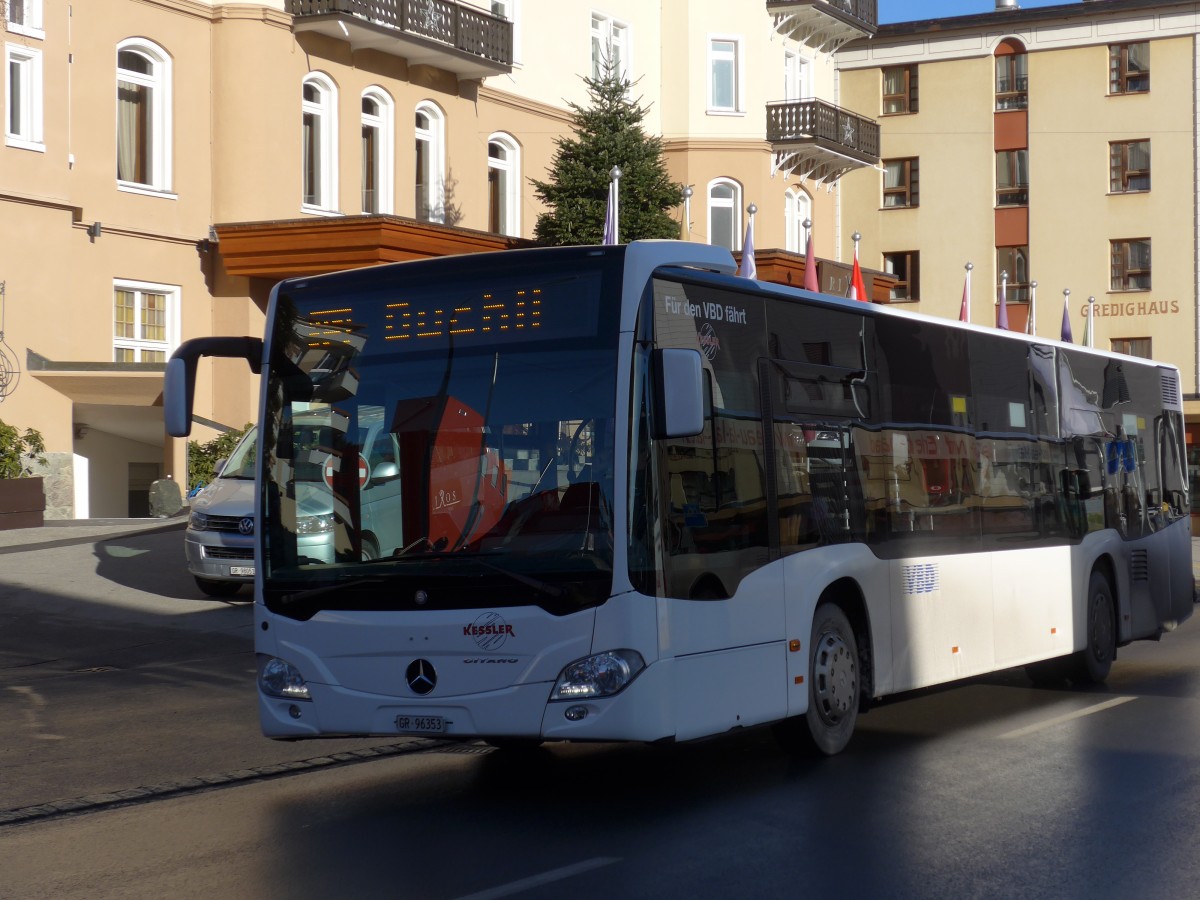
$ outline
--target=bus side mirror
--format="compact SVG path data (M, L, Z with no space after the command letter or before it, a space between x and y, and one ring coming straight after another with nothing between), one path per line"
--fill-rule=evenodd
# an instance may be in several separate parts
M654 351L652 358L652 370L655 393L655 412L652 436L656 439L689 437L701 434L704 429L704 374L699 351L688 349L669 348Z
M192 422L192 393L194 386L194 376L189 371L188 361L183 358L173 357L167 363L164 378L163 400L165 428L168 434L174 437L186 437L190 434Z

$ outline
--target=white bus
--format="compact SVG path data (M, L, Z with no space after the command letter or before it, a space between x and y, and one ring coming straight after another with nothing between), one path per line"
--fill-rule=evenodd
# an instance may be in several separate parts
M537 249L411 262L281 282L271 294L265 338L203 338L185 343L167 366L168 431L186 435L198 356L244 356L262 376L257 492L256 641L261 728L271 738L419 735L515 743L550 741L684 741L772 723L786 746L833 754L845 748L859 715L876 698L1020 665L1038 680L1103 682L1120 646L1171 630L1192 613L1194 597L1179 373L1166 365L737 278L728 251L686 242L639 242L625 246ZM327 490L332 559L307 557L296 490ZM328 445L297 446L298 423L318 421Z

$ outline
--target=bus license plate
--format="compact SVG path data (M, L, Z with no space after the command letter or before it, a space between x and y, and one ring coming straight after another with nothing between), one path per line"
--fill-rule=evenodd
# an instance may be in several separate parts
M230 575L235 576L255 576L255 566L230 566Z
M395 725L398 732L430 734L428 733L445 733L445 721L443 716L429 716L397 715L395 719Z

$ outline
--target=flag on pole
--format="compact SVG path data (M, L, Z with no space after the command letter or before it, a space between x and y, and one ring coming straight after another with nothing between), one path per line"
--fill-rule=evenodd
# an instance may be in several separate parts
M1007 285L1006 276L1002 273L1001 289L999 295L999 302L997 320L997 327L1003 330L1009 330L1009 326L1006 301Z
M812 233L811 228L807 234L805 261L804 289L815 292L819 291L819 282L815 257Z
M969 267L965 278L959 316L959 321L966 322L970 322L970 270Z
M617 183L615 179L610 180L603 234L603 243L607 245L617 244Z
M741 263L738 274L747 278L754 279L757 275L753 233L754 215L749 215L742 252Z
M1061 341L1068 343L1073 343L1073 338L1069 315L1069 302L1070 290L1065 288L1061 332Z
M848 297L852 299L870 303L870 299L867 293L859 262L858 251L858 245L856 240L851 281Z
M1028 307L1028 315L1026 327L1026 333L1031 336L1036 336L1036 295L1037 281L1032 281L1030 287L1030 301Z
M1093 313L1095 301L1095 297L1089 297L1085 321L1085 328L1083 344L1090 348L1094 347L1094 330Z

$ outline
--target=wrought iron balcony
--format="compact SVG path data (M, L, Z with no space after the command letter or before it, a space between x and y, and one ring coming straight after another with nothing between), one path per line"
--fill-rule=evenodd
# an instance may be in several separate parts
M766 0L767 12L773 15L776 32L791 37L816 50L833 53L847 41L874 35L877 30L877 0Z
M774 171L787 171L823 183L832 183L848 172L861 167L879 165L879 123L821 100L808 99L771 102L767 104L767 140L771 143L774 156Z
M410 65L431 65L454 73L462 80L512 72L512 23L476 7L448 0L287 0L288 11L293 15L294 33L315 32L350 44L355 49L374 49L407 59Z

